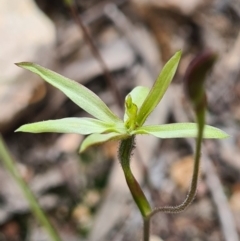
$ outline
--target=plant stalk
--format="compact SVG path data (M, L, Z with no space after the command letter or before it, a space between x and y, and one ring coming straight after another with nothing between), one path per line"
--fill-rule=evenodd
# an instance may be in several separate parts
M150 218L148 218L148 216L152 211L151 207L148 201L139 184L135 178L131 170L130 165L130 159L132 152L134 148L134 141L135 137L133 136L123 140L122 140L120 145L119 152L119 156L120 162L122 166L126 181L133 198L138 208L141 213L143 220L143 233L144 241L149 241L150 227Z
M150 235L150 218L146 217L144 218L143 219L143 241L149 241Z
M15 163L12 158L9 151L8 150L0 133L0 161L2 161L5 167L21 189L24 195L28 201L31 209L36 218L42 225L44 227L52 241L61 241L61 239L59 235L44 212L41 208L36 199L34 195L26 183L21 176L17 168Z
M178 213L183 211L191 204L195 197L197 189L197 185L199 176L200 164L201 150L201 146L203 137L203 133L205 121L205 108L201 108L203 109L197 111L196 114L197 121L198 127L198 133L196 141L196 148L194 162L193 173L190 188L187 196L185 200L181 204L177 206L173 206L159 207L155 209L150 213L148 217L150 218L154 215L159 212L170 213Z

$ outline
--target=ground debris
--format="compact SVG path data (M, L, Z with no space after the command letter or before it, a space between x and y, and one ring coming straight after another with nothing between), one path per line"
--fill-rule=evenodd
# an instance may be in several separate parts
M218 52L219 58L209 78L207 85L208 104L207 123L223 129L231 135L229 139L222 141L206 141L202 155L203 169L195 200L186 212L176 215L158 214L152 219L152 240L180 241L178 240L235 241L240 233L239 190L239 175L240 171L239 158L239 117L240 89L239 84L240 14L238 1L175 1L129 1L113 1L92 1L87 6L78 1L79 12L103 58L114 78L114 82L123 97L136 85L151 86L162 66L176 50L182 49L183 55L176 77L160 105L147 121L152 124L194 121L194 116L182 87L182 78L191 59L203 49L210 48ZM12 122L4 136L17 162L23 178L27 181L63 238L63 240L106 241L129 241L141 239L141 218L126 186L118 160L116 161L118 142L110 142L103 146L96 146L82 155L78 154L79 145L84 137L73 134L40 134L12 133L17 126L30 122L68 117L83 117L85 113L58 91L44 84L31 75L30 82L20 82L21 86L36 91L24 107L26 110L17 118L10 117ZM136 141L137 147L131 163L136 176L153 206L178 205L186 198L194 155L193 141L189 140L160 140L143 135L138 137ZM50 45L49 53L55 52L55 60L43 50L45 58L35 60L46 67L56 66L54 70L85 85L101 97L107 104L122 117L122 111L117 107L115 98L104 78L103 71L91 52L82 34L68 15L60 12L54 1L37 1L51 17L56 29L56 46ZM15 241L31 240L48 241L48 238L30 214L29 206L16 185L6 172L0 167L0 240ZM13 86L17 94L12 98L14 105L30 96L20 90L19 84ZM12 109L0 98L1 113ZM225 228L232 223L231 228Z

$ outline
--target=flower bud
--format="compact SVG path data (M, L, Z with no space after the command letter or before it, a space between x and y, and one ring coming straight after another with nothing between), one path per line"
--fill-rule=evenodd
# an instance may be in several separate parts
M205 51L199 55L194 58L189 65L186 71L186 73L184 79L185 88L186 92L196 111L198 110L206 107L206 96L204 87L204 83L206 78L207 73L211 70L217 58L217 54L215 52L209 51Z

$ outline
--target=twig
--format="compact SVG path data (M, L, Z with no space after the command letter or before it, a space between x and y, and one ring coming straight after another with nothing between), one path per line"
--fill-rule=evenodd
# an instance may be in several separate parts
M109 70L100 53L94 43L87 29L83 23L81 19L81 18L77 12L76 8L74 4L68 4L68 6L72 15L72 16L76 23L79 27L82 32L83 32L86 42L89 46L92 52L92 53L100 65L103 71L106 78L108 84L119 107L122 108L122 99L120 93L117 88L114 82L114 80Z

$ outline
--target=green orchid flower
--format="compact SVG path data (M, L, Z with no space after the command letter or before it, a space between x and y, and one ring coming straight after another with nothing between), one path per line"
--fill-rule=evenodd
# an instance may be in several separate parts
M17 63L18 66L29 70L39 75L47 82L60 90L76 104L95 118L66 118L55 120L49 120L30 124L26 124L17 129L17 131L36 133L48 132L67 133L76 133L89 136L81 143L80 152L85 151L88 147L111 140L122 140L138 134L150 134L159 138L195 138L197 135L197 125L194 123L181 123L158 125L144 125L146 120L159 103L171 82L177 69L181 56L181 51L178 51L165 65L150 91L147 87L139 86L133 89L125 98L125 112L123 120L113 113L99 97L91 91L82 85L74 81L60 75L52 71L33 63L25 62ZM226 133L212 126L205 125L204 130L204 138L211 138L220 139L228 137Z

